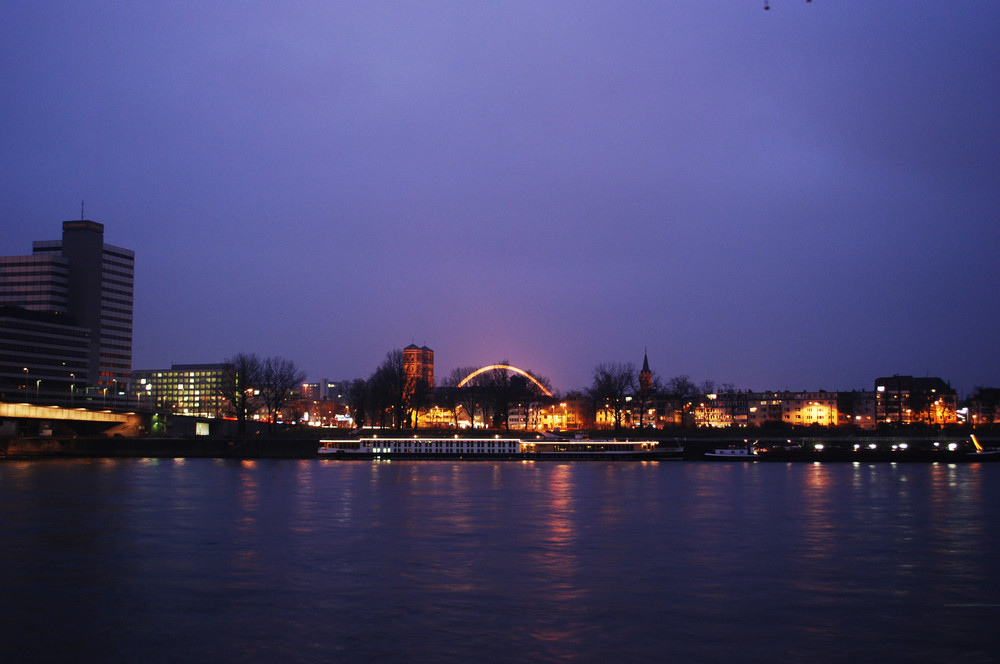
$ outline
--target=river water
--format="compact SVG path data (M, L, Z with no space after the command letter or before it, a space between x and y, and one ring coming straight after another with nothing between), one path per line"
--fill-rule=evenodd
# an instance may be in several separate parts
M14 662L665 662L995 662L1000 651L1000 464L782 464L671 462L541 462L110 459L0 462L0 660Z

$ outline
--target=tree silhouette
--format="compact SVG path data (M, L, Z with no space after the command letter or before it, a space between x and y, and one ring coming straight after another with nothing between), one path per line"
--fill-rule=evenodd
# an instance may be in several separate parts
M246 432L246 420L261 407L261 402L256 393L256 389L261 379L262 363L259 357L252 353L239 353L234 356L223 361L226 367L220 380L218 390L220 395L226 402L231 413L236 417L238 425L238 433L243 436Z
M277 416L284 407L290 400L296 387L300 386L306 375L297 368L293 361L274 355L263 360L260 371L259 390L262 402L267 413L269 429L272 434L275 429Z
M612 410L614 417L614 428L616 432L620 432L622 425L622 413L626 406L629 397L634 393L636 385L636 371L632 362L622 364L618 363L601 363L594 370L592 385L588 391L595 404L595 409L606 408Z

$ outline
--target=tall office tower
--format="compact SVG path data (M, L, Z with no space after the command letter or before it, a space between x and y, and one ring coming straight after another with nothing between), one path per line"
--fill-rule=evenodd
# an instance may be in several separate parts
M104 225L88 220L63 222L63 240L33 242L33 255L0 258L0 305L65 316L66 324L89 331L90 344L86 376L90 386L125 388L131 373L134 265L134 251L103 243ZM33 375L30 368L39 353L25 347L24 374Z
M0 306L19 307L26 310L61 314L67 314L69 306L69 270L68 261L59 254L0 257Z

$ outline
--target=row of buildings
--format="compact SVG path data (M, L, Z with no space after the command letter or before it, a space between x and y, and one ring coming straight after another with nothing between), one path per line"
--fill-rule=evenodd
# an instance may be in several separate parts
M825 391L807 392L762 392L740 391L703 395L688 406L692 413L689 420L696 426L717 427L853 427L864 430L874 429L881 425L911 425L920 424L936 427L958 424L966 415L959 407L956 392L942 379L935 377L896 376L876 378L873 391L829 392Z
M168 369L131 371L134 274L134 251L104 243L104 225L88 220L63 222L61 240L34 241L31 255L0 257L0 399L75 406L126 406L209 419L226 415L226 406L219 389L224 364L174 364ZM503 403L505 425L514 430L559 430L614 427L616 410L622 426L681 427L852 427L871 430L881 425L912 425L945 426L962 423L985 427L1000 422L1000 389L979 389L961 408L955 391L941 378L900 376L877 378L872 391L830 392L760 392L742 391L680 396L650 391L652 374L645 357L642 370L636 378L637 392L615 408L578 393L556 398L540 394ZM438 428L483 426L496 422L495 403L456 398L452 388L435 387L433 349L413 344L403 349L404 369L411 385L423 385L420 403L414 404L417 426ZM344 382L306 383L284 415L286 421L326 426L353 427L354 421Z
M734 428L853 428L870 431L882 425L922 425L940 427L966 423L979 427L1000 423L1000 389L979 390L960 408L955 390L939 377L894 376L875 379L874 390L841 392L765 391L732 391L683 397L655 392L641 399L638 395L626 396L620 425L631 430L641 425L661 429L680 427ZM133 372L132 399L155 411L206 418L223 416L227 405L216 389L226 367L221 364L174 364L170 369ZM587 394L573 393L562 397L537 394L505 404L507 426L512 430L539 430L610 429L614 427L613 407L596 402ZM414 407L419 428L486 428L496 421L493 410L498 407L484 391L475 399L456 398L456 392L471 388L439 387L428 390L425 400ZM348 382L323 381L304 384L284 412L283 421L319 426L353 428L355 424ZM406 372L417 381L433 375L432 367L411 357ZM413 346L410 353L432 358L433 350Z
M680 399L670 395L653 394L641 405L635 397L627 399L622 418L624 428L636 428L641 423L655 428L692 427L746 427L769 428L815 427L852 427L868 431L882 424L944 426L967 422L975 426L988 426L1000 421L1000 390L980 390L960 409L956 394L942 379L895 376L877 379L873 391L829 392L765 392L737 391L700 395L696 398ZM212 419L226 415L227 405L219 390L226 364L174 364L170 369L133 371L129 402L155 412ZM511 430L566 430L590 428L614 428L612 408L598 404L585 394L572 394L559 398L541 396L508 404L507 423ZM319 426L352 428L355 424L346 382L324 381L304 384L283 415L283 421ZM469 407L447 393L459 388L430 389L427 399L417 407L418 426L425 428L485 427L492 422L488 397Z
M939 378L920 378L909 376L877 378L873 391L827 392L769 392L735 391L705 394L683 398L668 394L652 394L640 401L640 396L627 396L621 414L621 427L630 429L645 426L660 429L680 427L719 428L794 428L798 427L875 429L882 425L923 425L941 427L967 422L978 427L1000 422L1000 390L982 390L973 397L966 408L959 408L956 392ZM610 429L615 427L614 407L596 402L585 394L575 394L559 399L543 399L511 404L508 421L510 429L554 430L590 428ZM481 412L468 413L462 405L456 413L433 403L421 410L420 423L428 427L477 426L489 419Z

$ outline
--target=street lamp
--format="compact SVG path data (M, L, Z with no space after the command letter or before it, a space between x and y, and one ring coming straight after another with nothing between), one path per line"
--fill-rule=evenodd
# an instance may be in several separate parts
M71 382L71 408L75 403L75 374L70 372Z
M39 401L39 397L40 385L41 379L37 379L36 382L36 403L40 402Z
M27 400L28 388L28 379L29 369L26 367L24 367L23 370L25 373L25 381L24 388L25 396L25 400Z

